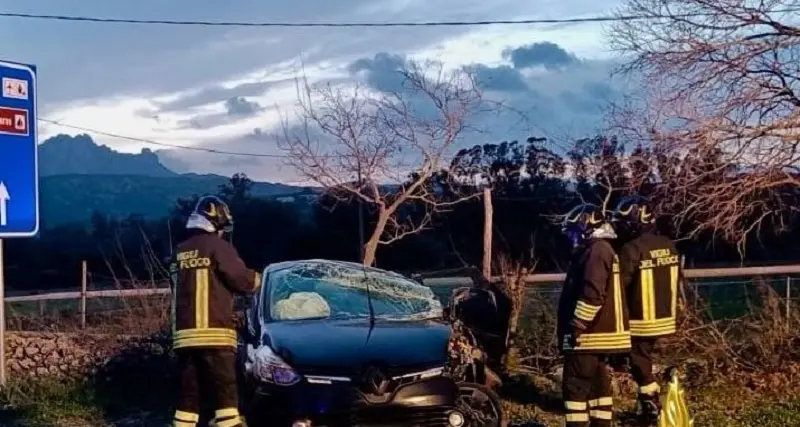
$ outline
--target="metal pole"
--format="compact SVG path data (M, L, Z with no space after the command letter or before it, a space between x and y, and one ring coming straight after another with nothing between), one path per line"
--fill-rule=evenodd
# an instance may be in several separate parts
M5 388L7 382L6 377L5 343L5 299L4 292L5 288L4 275L4 263L3 244L3 240L0 238L0 387Z

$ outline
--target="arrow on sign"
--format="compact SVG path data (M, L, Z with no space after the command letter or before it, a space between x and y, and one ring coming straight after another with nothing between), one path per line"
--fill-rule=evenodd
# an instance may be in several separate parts
M0 181L0 227L7 225L7 202L11 199L6 186L5 183Z

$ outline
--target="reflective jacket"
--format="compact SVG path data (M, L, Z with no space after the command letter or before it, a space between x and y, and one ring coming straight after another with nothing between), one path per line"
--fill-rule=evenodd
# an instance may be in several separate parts
M638 337L656 337L670 335L676 333L676 314L678 287L682 279L682 270L680 266L680 256L672 240L664 236L647 232L642 234L623 245L619 252L622 280L628 300L631 335Z
M620 279L617 255L608 241L600 239L592 239L574 255L566 277L559 303L558 316L558 336L562 351L580 351L598 353L620 353L629 351L631 345L627 310L625 304L625 296ZM565 336L571 333L574 324L580 325L583 330L574 346L568 346L565 342Z
M170 266L172 285L172 326L173 348L200 347L237 347L237 336L234 320L234 293L250 293L255 291L261 283L261 274L247 268L232 245L214 234L199 232L178 245Z

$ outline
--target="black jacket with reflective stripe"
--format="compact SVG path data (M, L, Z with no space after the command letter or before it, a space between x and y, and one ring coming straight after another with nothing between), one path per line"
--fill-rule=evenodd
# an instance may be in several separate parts
M627 352L631 348L628 313L625 304L625 294L620 279L618 258L610 243L601 239L591 239L583 248L579 248L574 255L565 279L559 303L558 314L558 330L559 344L562 351L572 350L599 353L616 353ZM584 329L574 348L566 348L564 336L571 333L573 324L578 324Z
M648 232L640 235L623 245L619 252L622 280L628 300L631 334L638 337L654 337L670 335L676 333L676 319L677 297L683 273L680 264L680 256L672 240L664 236Z
M178 245L170 265L173 301L172 306L172 320L173 348L196 347L236 347L237 339L234 320L234 293L250 293L257 289L261 281L260 273L247 268L232 245L214 234L198 232Z

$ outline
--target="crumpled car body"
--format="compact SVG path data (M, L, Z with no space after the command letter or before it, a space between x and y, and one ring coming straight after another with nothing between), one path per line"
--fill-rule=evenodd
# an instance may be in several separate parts
M430 288L399 274L348 262L323 260L301 260L273 264L264 269L262 289L251 300L240 336L239 365L242 405L250 426L440 426L498 425L482 423L465 405L463 395L465 376L474 369L468 365L475 355L474 340L465 339L446 315L441 303Z

